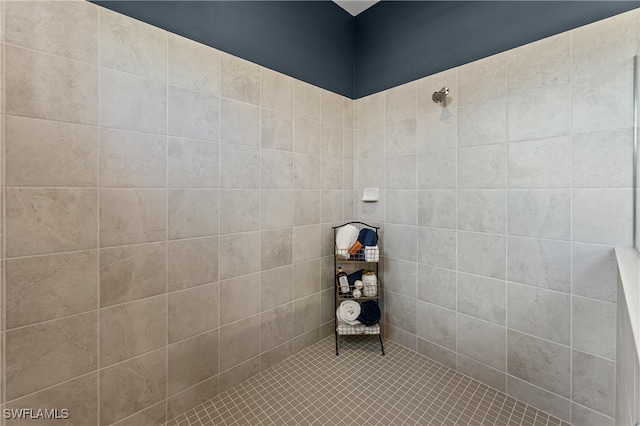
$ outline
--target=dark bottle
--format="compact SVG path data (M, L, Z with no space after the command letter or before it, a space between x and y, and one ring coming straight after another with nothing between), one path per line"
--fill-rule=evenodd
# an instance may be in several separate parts
M344 295L348 294L350 290L347 275L339 266L337 274L337 282L340 289L340 292Z

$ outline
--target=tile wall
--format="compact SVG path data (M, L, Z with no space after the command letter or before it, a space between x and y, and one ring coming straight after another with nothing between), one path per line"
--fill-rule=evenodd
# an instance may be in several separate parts
M616 352L616 394L615 413L616 425L635 425L640 417L640 360L633 328L637 321L630 313L628 305L634 305L633 297L637 297L638 293L629 291L628 285L638 285L636 272L636 279L628 283L623 284L623 274L619 272L618 277L617 345ZM630 270L637 272L637 253L631 252L632 262L627 261L629 265L636 267ZM627 288L628 294L625 294L624 288Z
M4 356L7 389L2 398L9 408L69 408L71 424L160 424L330 334L333 317L332 225L354 217L353 177L354 103L348 99L85 2L5 2L6 30L2 46L6 67L4 146L6 215L5 287Z
M613 246L631 246L632 230L633 57L637 53L640 11L636 10L357 100L357 188L380 187L379 203L358 203L358 219L381 224L384 234L384 276L387 337L567 421L582 425L613 425L614 418L616 339L616 265ZM432 93L446 86L451 90L446 105L432 103Z

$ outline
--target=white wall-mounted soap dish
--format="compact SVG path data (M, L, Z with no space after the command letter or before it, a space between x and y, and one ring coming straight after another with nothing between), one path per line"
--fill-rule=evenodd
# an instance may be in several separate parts
M363 192L363 196L361 200L365 202L377 202L379 199L379 192L378 188L364 188Z

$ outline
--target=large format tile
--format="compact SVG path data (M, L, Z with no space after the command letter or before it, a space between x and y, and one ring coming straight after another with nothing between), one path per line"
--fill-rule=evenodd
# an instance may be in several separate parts
M51 188L47 189L9 188L6 192L6 255L10 257L95 248L98 240L97 236L98 204L97 190L92 189L61 189Z
M456 309L456 271L420 264L418 267L418 299L443 307L454 310Z
M455 149L451 149L418 154L418 189L456 189L457 152Z
M457 292L457 311L473 317L485 320L500 325L506 325L507 303L506 284L504 281L467 274L458 273Z
M102 68L100 75L100 124L105 127L161 134L166 134L167 112L167 86L156 81L146 80L140 77Z
M277 307L289 302L292 300L293 276L292 265L261 272L260 301L262 311Z
M299 262L314 259L320 257L320 225L310 225L308 226L296 226L293 230L293 262Z
M261 150L261 189L293 189L293 154L285 151L267 150Z
M510 330L508 336L507 355L508 359L507 372L511 375L541 387L554 393L568 398L570 394L570 383L571 379L570 366L571 351L568 347Z
M220 187L228 189L258 189L260 184L260 149L256 147L243 146L226 144L220 144Z
M98 15L100 9L88 3L66 2L10 2L5 5L6 26L5 31L7 43L72 59L93 64L97 64L98 56Z
M320 88L294 78L294 92L293 96L294 114L297 117L301 117L318 121L321 121L321 101L322 93Z
M321 155L322 149L322 127L320 122L306 119L298 117L294 117L294 131L293 135L294 139L294 152L312 155Z
M316 330L320 325L320 293L315 293L315 294L293 301L293 312L294 336L297 337L305 333Z
M416 190L386 190L386 223L389 223L405 225L418 225L418 194Z
M417 307L417 336L430 342L438 344L438 345L452 350L456 350L456 312L448 309L441 308L431 304L422 302L418 302Z
M573 293L578 295L605 301L612 302L616 302L618 268L614 248L605 246L577 243L573 243L573 261L572 265L573 283Z
M224 124L226 117L222 108L225 104L220 101L217 96L210 95L205 93L197 92L173 86L169 86L168 91L168 134L172 136L184 137L194 139L217 141L222 139L224 127L220 129L220 123Z
M508 151L508 188L566 188L571 186L571 165L572 159L571 140L568 136L513 143L509 144Z
M219 331L219 361L220 371L224 371L241 363L259 354L260 316L254 316L220 328Z
M257 65L245 60L226 53L220 52L220 93L223 97L253 104L258 106L260 102L260 67Z
M169 138L167 156L168 186L172 188L219 188L219 145L215 143L205 142L181 138Z
M218 376L215 376L183 391L169 397L166 402L167 414L168 419L174 418L192 408L218 395L219 387L219 380ZM134 426L138 425L130 425Z
M98 421L98 377L96 373L92 373L15 400L11 401L6 405L7 409L17 412L25 407L34 407L33 415L35 416L37 408L44 407L56 407L58 416L62 415L62 407L68 411L69 419L65 421L59 418L47 420L38 417L37 423L44 424L65 424L72 425L89 424L96 425ZM26 424L30 420L14 418L8 420L6 424L13 425Z
M568 399L521 380L510 375L507 375L507 390L509 394L518 399L530 401L538 407L563 420L568 422L571 417L571 401Z
M168 333L168 342L173 343L186 338L214 329L218 327L218 311L220 305L218 295L218 284L210 284L168 294L168 311L167 315Z
M625 129L633 126L633 91L628 89L633 85L633 71L629 69L623 71L605 75L600 75L578 79L573 82L572 105L572 129L574 133L581 133Z
M417 300L392 292L385 292L384 297L384 306L383 317L385 323L399 328L412 334L416 334L418 329L417 322Z
M506 187L507 173L507 148L506 144L496 144L488 146L472 147L457 150L457 186L461 189L501 189Z
M321 142L322 146L321 151L322 155L335 158L342 158L344 153L343 139L344 135L343 128L329 124L323 123L321 129Z
M98 366L97 341L97 316L96 311L79 315L17 329L6 333L6 399L11 400L96 370Z
M413 189L417 188L417 156L413 153L412 155L396 156L386 158L386 188L391 189Z
M457 137L458 146L461 147L499 143L507 141L507 102L505 97L478 103L457 108L457 128L458 132Z
M209 237L196 239L173 241L167 243L167 269L168 291L177 290L217 281L218 277L218 237Z
M219 311L220 325L225 325L248 317L258 313L260 310L260 274L253 274L220 282L220 293L219 300L224 301L220 304Z
M570 295L526 286L518 284L509 283L507 289L507 323L510 328L559 343L567 346L570 344L571 318Z
M416 139L417 125L415 117L408 119L393 123L387 123L385 130L385 140L386 156L398 156L415 154L417 152Z
M97 183L98 143L98 133L96 128L87 126L21 117L7 116L5 141L6 151L6 184L10 186L50 186L54 187L83 186L95 187Z
M480 362L500 371L505 371L507 362L506 356L507 332L505 327L480 320L458 313L457 316L457 329L456 336L458 353Z
M147 78L166 82L167 54L167 32L159 28L129 17L101 7L100 12L100 66L137 75Z
M373 158L383 158L385 155L385 125L379 125L359 130L358 135L358 159Z
M637 10L633 10L572 30L572 68L574 78L578 78L606 74L620 70L633 68L633 56L637 53L638 29L638 17Z
M498 279L505 279L506 256L505 237L500 235L466 232L458 232L457 265L459 271L486 276Z
M7 45L4 49L6 67L5 76L6 83L5 94L6 103L5 110L7 114L93 125L98 124L98 70L96 66L13 46Z
M508 234L515 235L565 240L569 240L571 235L571 191L567 190L508 190Z
M321 122L341 127L343 126L343 98L342 96L324 89L321 92Z
M577 350L614 360L616 355L616 304L574 296L573 299L573 312L572 347Z
M383 124L385 121L386 92L381 92L357 100L356 102L358 122L358 128L360 129L376 125Z
M260 102L262 107L283 112L290 114L293 112L293 85L294 79L284 74L262 67L260 67L260 87L261 93Z
M220 142L239 145L260 146L260 107L228 99L220 99Z
M418 225L438 228L455 229L457 224L457 215L456 190L418 190ZM403 208L403 206L399 206L398 208Z
M457 81L459 94L457 94L459 105L465 105L502 97L506 96L507 62L507 54L498 54L458 67Z
M417 94L418 84L415 82L411 82L389 89L386 93L385 106L386 122L394 122L408 118L415 117L417 108Z
M289 190L263 190L260 192L261 202L261 229L268 229L285 227L289 227L298 223L294 223L295 212L294 211L294 192ZM317 207L318 204L313 205Z
M169 346L168 349L168 373L167 377L168 385L168 395L172 395L199 383L216 375L218 371L218 330L205 333Z
M289 151L293 151L293 119L291 114L264 109L261 110L261 145L263 148L284 150Z
M569 134L571 130L572 119L571 112L571 84L564 84L533 89L509 95L508 106L508 127L509 141L516 141L560 136Z
M573 237L574 241L614 245L632 245L632 189L587 189L573 191L572 216Z
M260 271L260 258L259 254L260 248L260 232L224 235L220 237L220 250L219 257L220 279L227 279Z
M172 85L200 92L216 95L219 93L219 51L210 47L172 33L168 33L168 83Z
M167 280L166 275L166 267L167 247L163 242L150 244L109 248L100 250L100 306L104 307L156 295L165 292Z
M265 352L274 348L292 339L293 335L293 311L292 304L287 304L282 306L262 313L260 317L260 351Z
M166 309L167 303L166 296L163 295L127 303L100 310L100 364L101 368L165 346L166 342L166 324L167 316Z
M448 108L443 106L441 110L433 113L430 109L432 104L429 104L427 112L422 113L424 108L420 106L419 113L420 119L417 126L417 152L422 154L432 152L436 150L454 149L457 145L457 120L458 114L456 108Z
M396 259L386 256L384 264L384 276L383 280L385 289L397 293L413 298L417 298L417 279L418 265L414 262L410 262Z
M573 401L610 416L614 416L615 394L615 362L606 360L574 350L572 353L572 399Z
M166 373L167 363L166 350L160 349L115 365L100 371L100 425L108 425L157 403L166 398Z
M583 134L573 136L573 188L585 188L632 187L632 162L628 160L632 158L633 144L633 132L629 129L619 131Z
M166 156L167 148L166 141L164 136L110 129L102 129L100 133L100 186L104 188L137 187L166 187Z
M166 238L166 190L102 189L100 193L100 243L102 247L159 241Z
M316 293L321 290L320 281L320 259L314 259L314 260L298 263L295 264L293 268L293 299L295 300ZM279 291L288 290L287 286L283 285ZM287 299L283 294L277 299L282 300ZM284 277L285 283L292 279L289 277Z
M461 373L473 378L498 390L502 391L506 390L506 375L503 371L497 370L482 363L462 355L458 355L456 358L456 370Z
M506 190L459 190L457 193L457 228L461 230L502 234L506 233Z
M218 218L220 202L219 199L220 191L216 190L169 190L168 197L168 239L174 239L209 236L218 234Z
M508 249L507 280L568 293L571 291L571 247L569 242L544 240L530 238L508 237Z
M543 87L556 86L566 84L571 81L571 33L566 32L550 37L507 51L508 92L511 93Z
M322 189L329 190L343 190L344 174L344 163L342 159L327 157L323 157L321 161L321 169Z
M456 249L458 236L456 230L451 230L428 228L419 227L418 230L418 262L424 264L451 269L456 269ZM389 250L385 247L385 251Z
M221 190L220 195L220 233L225 234L258 230L260 226L260 191L256 190ZM215 217L208 219L214 221Z
M6 318L5 326L9 329L75 314L95 309L97 304L97 277L98 259L97 252L95 250L54 255L12 259L6 260Z

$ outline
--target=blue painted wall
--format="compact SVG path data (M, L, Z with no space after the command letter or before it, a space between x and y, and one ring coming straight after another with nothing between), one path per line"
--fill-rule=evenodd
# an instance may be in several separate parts
M640 6L640 0L614 1L381 1L355 18L330 1L113 1L93 0L97 4L318 86L351 98L358 98L593 22Z
M92 1L99 5L191 39L315 85L351 98L354 96L354 17L330 1L99 1Z
M640 1L383 1L368 9L356 17L355 99L516 47L639 7Z

